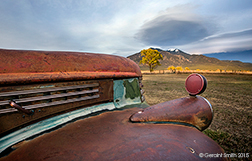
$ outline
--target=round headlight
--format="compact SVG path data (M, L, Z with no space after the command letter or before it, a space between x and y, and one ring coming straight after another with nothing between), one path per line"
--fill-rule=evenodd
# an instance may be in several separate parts
M202 75L198 74L192 74L186 79L185 86L185 87L187 91L190 94L188 95L194 96L200 94L204 92L207 86L207 82L206 78Z

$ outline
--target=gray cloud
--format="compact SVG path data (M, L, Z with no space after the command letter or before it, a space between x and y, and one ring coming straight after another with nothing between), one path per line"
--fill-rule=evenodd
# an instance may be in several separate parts
M212 31L207 28L205 22L197 20L195 21L188 19L189 20L173 19L170 18L166 15L164 15L156 18L144 24L141 28L136 35L136 38L142 41L147 45L168 46L184 45L185 44L197 41L211 35Z

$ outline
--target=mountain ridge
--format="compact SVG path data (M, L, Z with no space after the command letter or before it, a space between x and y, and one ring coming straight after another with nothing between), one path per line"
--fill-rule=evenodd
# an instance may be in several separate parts
M155 69L160 70L166 69L170 66L182 66L182 68L188 67L193 70L199 69L204 70L218 70L216 69L225 70L252 70L252 63L244 63L240 61L228 60L220 60L216 58L210 57L203 55L191 55L178 49L175 49L163 50L159 48L150 48L153 49L158 50L163 56L163 60L160 60L161 66L159 66ZM134 54L127 57L128 58L132 60L138 64L142 70L146 70L149 69L145 66L141 64L139 64L139 62L142 58L141 53L139 52Z

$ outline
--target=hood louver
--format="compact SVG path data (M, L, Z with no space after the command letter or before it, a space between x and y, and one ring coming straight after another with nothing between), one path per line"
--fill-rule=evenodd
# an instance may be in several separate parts
M98 95L99 90L99 86L98 82L93 84L80 85L76 86L60 87L44 89L28 90L12 92L8 92L2 93L1 92L0 97L2 99L0 102L1 110L0 108L0 113L5 113L14 112L19 111L9 105L10 101L13 101L24 109L29 110L51 106L63 104L80 101L92 99L97 98L99 98L99 93Z

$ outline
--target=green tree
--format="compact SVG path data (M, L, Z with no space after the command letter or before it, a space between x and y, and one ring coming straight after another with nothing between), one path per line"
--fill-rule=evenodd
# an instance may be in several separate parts
M142 50L141 51L141 56L143 56L141 61L139 62L141 63L148 66L150 71L151 72L152 72L154 68L158 65L160 66L161 65L159 61L159 60L163 60L163 56L156 50L150 49L144 49Z

